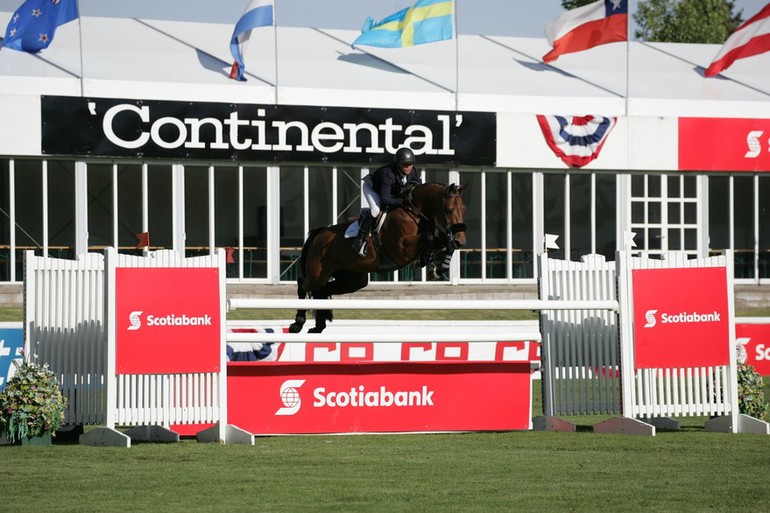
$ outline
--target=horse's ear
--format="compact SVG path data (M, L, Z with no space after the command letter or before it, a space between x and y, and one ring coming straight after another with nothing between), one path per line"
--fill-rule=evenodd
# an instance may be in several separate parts
M464 184L458 188L458 194L462 195L464 191L465 191L468 186L467 182L466 184Z

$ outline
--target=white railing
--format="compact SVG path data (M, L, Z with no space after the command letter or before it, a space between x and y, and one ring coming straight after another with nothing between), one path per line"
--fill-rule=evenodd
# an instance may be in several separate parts
M549 416L570 415L620 414L619 348L618 333L618 311L583 308L570 310L560 309L542 310L540 316L543 401L544 414ZM541 254L540 261L539 298L553 301L557 300L576 305L585 305L595 301L608 301L617 303L615 262L607 262L602 255L586 255L579 262L550 259L546 254Z
M305 310L318 309L387 310L407 310L411 309L432 310L582 310L587 309L616 311L620 308L616 300L565 301L555 300L391 300L379 300L375 299L359 300L319 299L268 299L246 298L233 298L228 301L229 310L244 309L301 309Z
M97 253L82 254L76 261L35 256L32 251L25 252L25 351L37 362L46 363L58 374L68 405L65 415L65 425L103 426L110 430L117 426L161 426L166 428L175 423L225 425L226 413L226 379L224 347L222 343L222 369L219 373L115 375L114 319L108 318L114 313L114 270L112 285L105 269L119 267L220 267L221 280L220 293L224 298L224 253L186 259L173 251L157 251L144 256L121 255L109 248L104 252L112 261Z

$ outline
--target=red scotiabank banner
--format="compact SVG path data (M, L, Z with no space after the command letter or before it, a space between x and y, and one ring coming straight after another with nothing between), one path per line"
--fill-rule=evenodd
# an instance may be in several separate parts
M467 362L462 364L433 362L389 363L277 363L262 365L228 363L228 407L229 423L254 434L288 434L513 430L530 430L531 418L531 379L529 363Z
M726 269L722 267L693 268L640 269L632 271L634 323L635 368L681 368L725 365L729 363L729 326L728 295Z
M116 374L161 374L218 372L221 366L220 317L219 277L217 268L116 268Z
M679 130L679 170L686 171L770 171L770 119L695 118L679 118L678 126Z
M747 356L746 364L753 366L758 373L763 376L770 376L770 323L736 323L736 342L744 345Z

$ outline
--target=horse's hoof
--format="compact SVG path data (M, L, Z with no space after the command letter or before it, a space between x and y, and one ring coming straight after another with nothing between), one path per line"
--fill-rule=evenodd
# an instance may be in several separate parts
M308 333L322 333L325 328L326 327L315 327L308 330Z
M294 323L289 326L288 331L290 333L297 333L301 332L303 326L296 323Z

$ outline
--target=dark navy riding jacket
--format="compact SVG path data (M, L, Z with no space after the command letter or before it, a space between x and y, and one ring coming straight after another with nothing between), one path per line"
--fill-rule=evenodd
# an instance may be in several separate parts
M377 169L373 175L372 180L374 190L380 195L380 207L402 207L404 201L401 195L401 191L406 184L412 184L417 185L422 183L418 170L414 167L409 175L405 175L400 172L395 163L391 163ZM406 182L401 182L404 176L406 177Z

